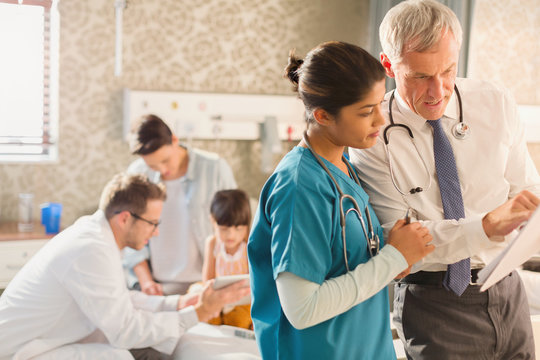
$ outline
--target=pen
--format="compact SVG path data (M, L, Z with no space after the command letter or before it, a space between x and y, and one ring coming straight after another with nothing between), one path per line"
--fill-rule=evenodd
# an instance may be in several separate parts
M406 225L410 224L411 220L409 213L410 213L410 208L408 208L404 219L405 221L405 225Z

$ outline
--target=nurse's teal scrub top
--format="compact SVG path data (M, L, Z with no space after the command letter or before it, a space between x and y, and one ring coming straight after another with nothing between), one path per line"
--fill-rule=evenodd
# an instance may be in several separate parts
M296 329L290 324L282 310L276 287L275 280L280 272L288 272L321 285L325 280L344 274L346 270L344 259L339 210L339 195L332 181L307 148L295 147L282 160L263 188L248 243L248 254L251 278L252 306L251 310L257 341L263 359L310 359L367 359L396 359L390 328L388 292L385 288L378 293L344 313L314 326L301 330ZM350 213L346 220L346 235L349 266L351 270L370 259L364 234L359 219ZM374 227L382 241L382 230L377 218L368 203L368 196L358 184L335 166L324 159L325 163L343 191L356 199L361 212L368 206ZM345 211L352 207L351 202L345 201Z

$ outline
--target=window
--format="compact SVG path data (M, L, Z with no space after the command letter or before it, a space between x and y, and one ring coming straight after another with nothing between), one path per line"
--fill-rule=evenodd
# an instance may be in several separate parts
M0 118L0 162L32 162L57 160L57 125L58 43L58 17L56 7L56 0L0 0L0 46L2 53L0 60Z

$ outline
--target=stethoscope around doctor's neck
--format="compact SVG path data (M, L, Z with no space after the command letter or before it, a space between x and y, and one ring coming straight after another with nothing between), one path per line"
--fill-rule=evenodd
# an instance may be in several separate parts
M307 138L306 132L303 133L303 141L306 145L308 149L313 155L319 164L325 171L331 179L335 186L339 194L340 218L340 222L342 237L344 260L347 271L350 271L347 254L346 239L346 218L349 213L355 213L359 220L367 243L367 250L371 257L375 256L379 252L380 246L380 241L379 236L375 233L370 214L367 204L364 210L367 222L367 228L362 215L359 206L355 198L350 195L344 193L331 173L320 157L312 148ZM346 164L349 173L353 180L360 186L360 182L355 172L347 160L342 155L342 161ZM344 212L344 202L346 199L350 201L353 207Z
M399 123L398 124L394 123L392 112L392 104L393 104L395 89L390 96L388 108L390 124L384 129L383 134L384 143L388 161L389 170L392 182L397 191L403 195L413 195L420 192L428 190L431 186L431 178L429 170L425 161L417 147L412 131L409 126ZM426 184L422 186L413 186L410 190L406 191L400 189L396 182L394 170L392 163L392 158L389 149L390 131L388 130L401 128L406 130L417 153L423 164L428 179ZM456 85L453 86L457 97L459 109L459 121L452 129L452 133L455 138L461 140L466 139L470 134L470 126L466 123L463 120L462 102L460 94Z

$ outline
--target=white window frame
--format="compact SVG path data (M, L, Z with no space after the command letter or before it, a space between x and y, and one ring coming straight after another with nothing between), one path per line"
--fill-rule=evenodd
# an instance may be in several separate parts
M0 3L9 4L16 6L40 6L44 8L44 54L43 63L44 67L43 76L43 108L41 136L26 136L22 134L18 136L0 136L0 163L46 163L57 162L58 158L58 97L59 29L59 16L57 8L57 0L0 0ZM8 121L17 121L17 119L11 119Z

